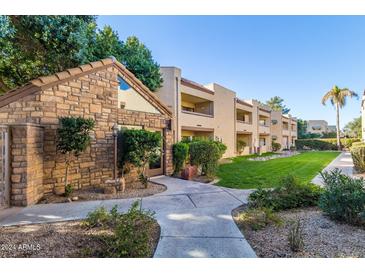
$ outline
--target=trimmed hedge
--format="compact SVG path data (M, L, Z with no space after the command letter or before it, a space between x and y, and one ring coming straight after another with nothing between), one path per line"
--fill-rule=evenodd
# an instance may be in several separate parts
M173 145L173 150L172 148L173 154L173 158L174 174L175 176L179 174L179 172L183 169L189 155L189 144L182 142L178 142Z
M223 155L227 148L223 143L217 141L207 140L200 140L196 141L192 141L189 146L190 162L193 165L195 165L201 168L201 175L213 176L217 169L218 165L218 161Z
M320 139L299 139L295 141L296 148L299 150L337 150L337 146L331 143L319 140Z
M321 138L319 139L299 139L295 141L296 147L299 150L304 150L308 149L312 150L337 150L337 142L336 138ZM340 138L341 144L344 148L349 148L351 147L353 143L359 142L360 140L356 138L342 138L341 140Z
M355 146L351 147L351 150L350 150L354 165L356 171L361 173L365 172L365 144L361 143L363 144L356 144Z

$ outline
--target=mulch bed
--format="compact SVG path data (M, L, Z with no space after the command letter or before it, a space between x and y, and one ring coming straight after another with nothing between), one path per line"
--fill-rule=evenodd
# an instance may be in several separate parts
M255 231L248 228L237 222L237 214L246 208L240 207L233 211L233 215L238 226L256 253L260 257L321 257L325 258L346 257L365 257L365 228L353 226L333 221L327 217L317 208L313 208L299 209L279 212L278 215L283 221L283 225L279 226L272 224L260 230ZM292 252L288 243L288 235L291 223L299 218L303 226L304 249L300 252Z
M124 192L118 192L115 194L104 194L103 188L99 187L92 187L84 188L79 190L75 190L69 198L63 196L52 194L48 194L43 197L39 202L40 204L57 203L64 203L74 201L73 197L77 197L77 200L74 202L81 201L96 200L119 199L142 197L150 196L155 194L160 193L166 190L165 186L158 184L149 182L146 189L143 184L139 182L134 182L136 183L127 184Z
M81 221L71 221L67 222L61 222L49 224L43 224L27 225L7 227L0 227L0 258L20 258L27 257L40 258L87 257L99 257L98 254L102 254L102 250L103 244L100 238L103 236L112 234L111 229L99 228L94 228L88 229L81 225ZM160 235L160 227L155 220L149 240L149 252L151 258L157 246Z

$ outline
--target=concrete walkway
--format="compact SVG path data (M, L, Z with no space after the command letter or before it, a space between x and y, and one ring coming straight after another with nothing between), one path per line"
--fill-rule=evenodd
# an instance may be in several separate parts
M353 176L353 163L351 155L351 153L347 152L342 152L322 171L330 171L335 169L336 168L340 169L343 173L349 176ZM319 173L312 181L312 183L322 186L323 186L322 176Z
M82 219L86 217L87 213L101 206L111 209L114 205L118 206L119 211L125 212L135 200L141 201L142 208L155 211L157 220L161 227L161 237L154 257L171 257L175 258L186 257L216 257L220 258L245 257L256 257L255 253L236 226L230 213L233 209L247 202L248 196L251 191L226 188L168 177L162 176L151 179L152 181L168 186L166 191L152 196L143 198L80 202L57 204L48 204L36 205L24 208L12 208L4 211L0 217L0 226L5 226ZM352 175L353 164L350 153L342 153L323 170L341 169L346 175ZM312 182L322 186L321 176L316 176Z
M59 204L48 204L36 205L24 208L13 208L11 213L0 221L0 226L62 221L86 218L87 213L100 206L110 209L117 204L119 211L125 212L135 200L140 200L143 208L155 211L157 220L161 227L161 237L154 257L171 257L175 258L184 257L230 257L256 257L255 253L236 226L231 215L231 210L247 202L250 191L229 189L201 183L182 180L169 177L162 176L153 178L154 182L166 185L168 189L162 193L140 199L124 199L67 203Z

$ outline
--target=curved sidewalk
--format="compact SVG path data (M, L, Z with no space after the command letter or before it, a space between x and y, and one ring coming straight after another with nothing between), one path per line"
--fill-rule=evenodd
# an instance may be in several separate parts
M335 169L336 168L341 170L344 174L349 176L353 176L353 163L351 155L351 153L347 152L341 152L332 162L323 169L323 171L330 171ZM312 183L322 186L323 186L322 176L319 173L314 179L313 177Z
M236 190L163 176L152 178L154 182L166 185L167 191L155 195L143 198L79 202L60 204L48 204L36 205L24 208L13 208L11 214L0 221L0 226L49 222L82 219L86 217L87 213L100 206L110 209L116 204L121 212L126 211L134 201L140 200L142 208L155 211L157 220L161 227L161 237L154 256L165 258L170 257L174 258L185 257L215 257L219 258L250 257L256 257L255 253L236 226L231 215L233 209L247 202L247 198L250 192L249 190Z

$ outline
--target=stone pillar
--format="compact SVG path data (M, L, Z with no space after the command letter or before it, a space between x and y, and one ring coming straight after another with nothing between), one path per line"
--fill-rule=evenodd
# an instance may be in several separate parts
M16 206L26 206L34 204L43 196L43 127L32 124L19 124L15 125L11 125L11 160L11 205Z

